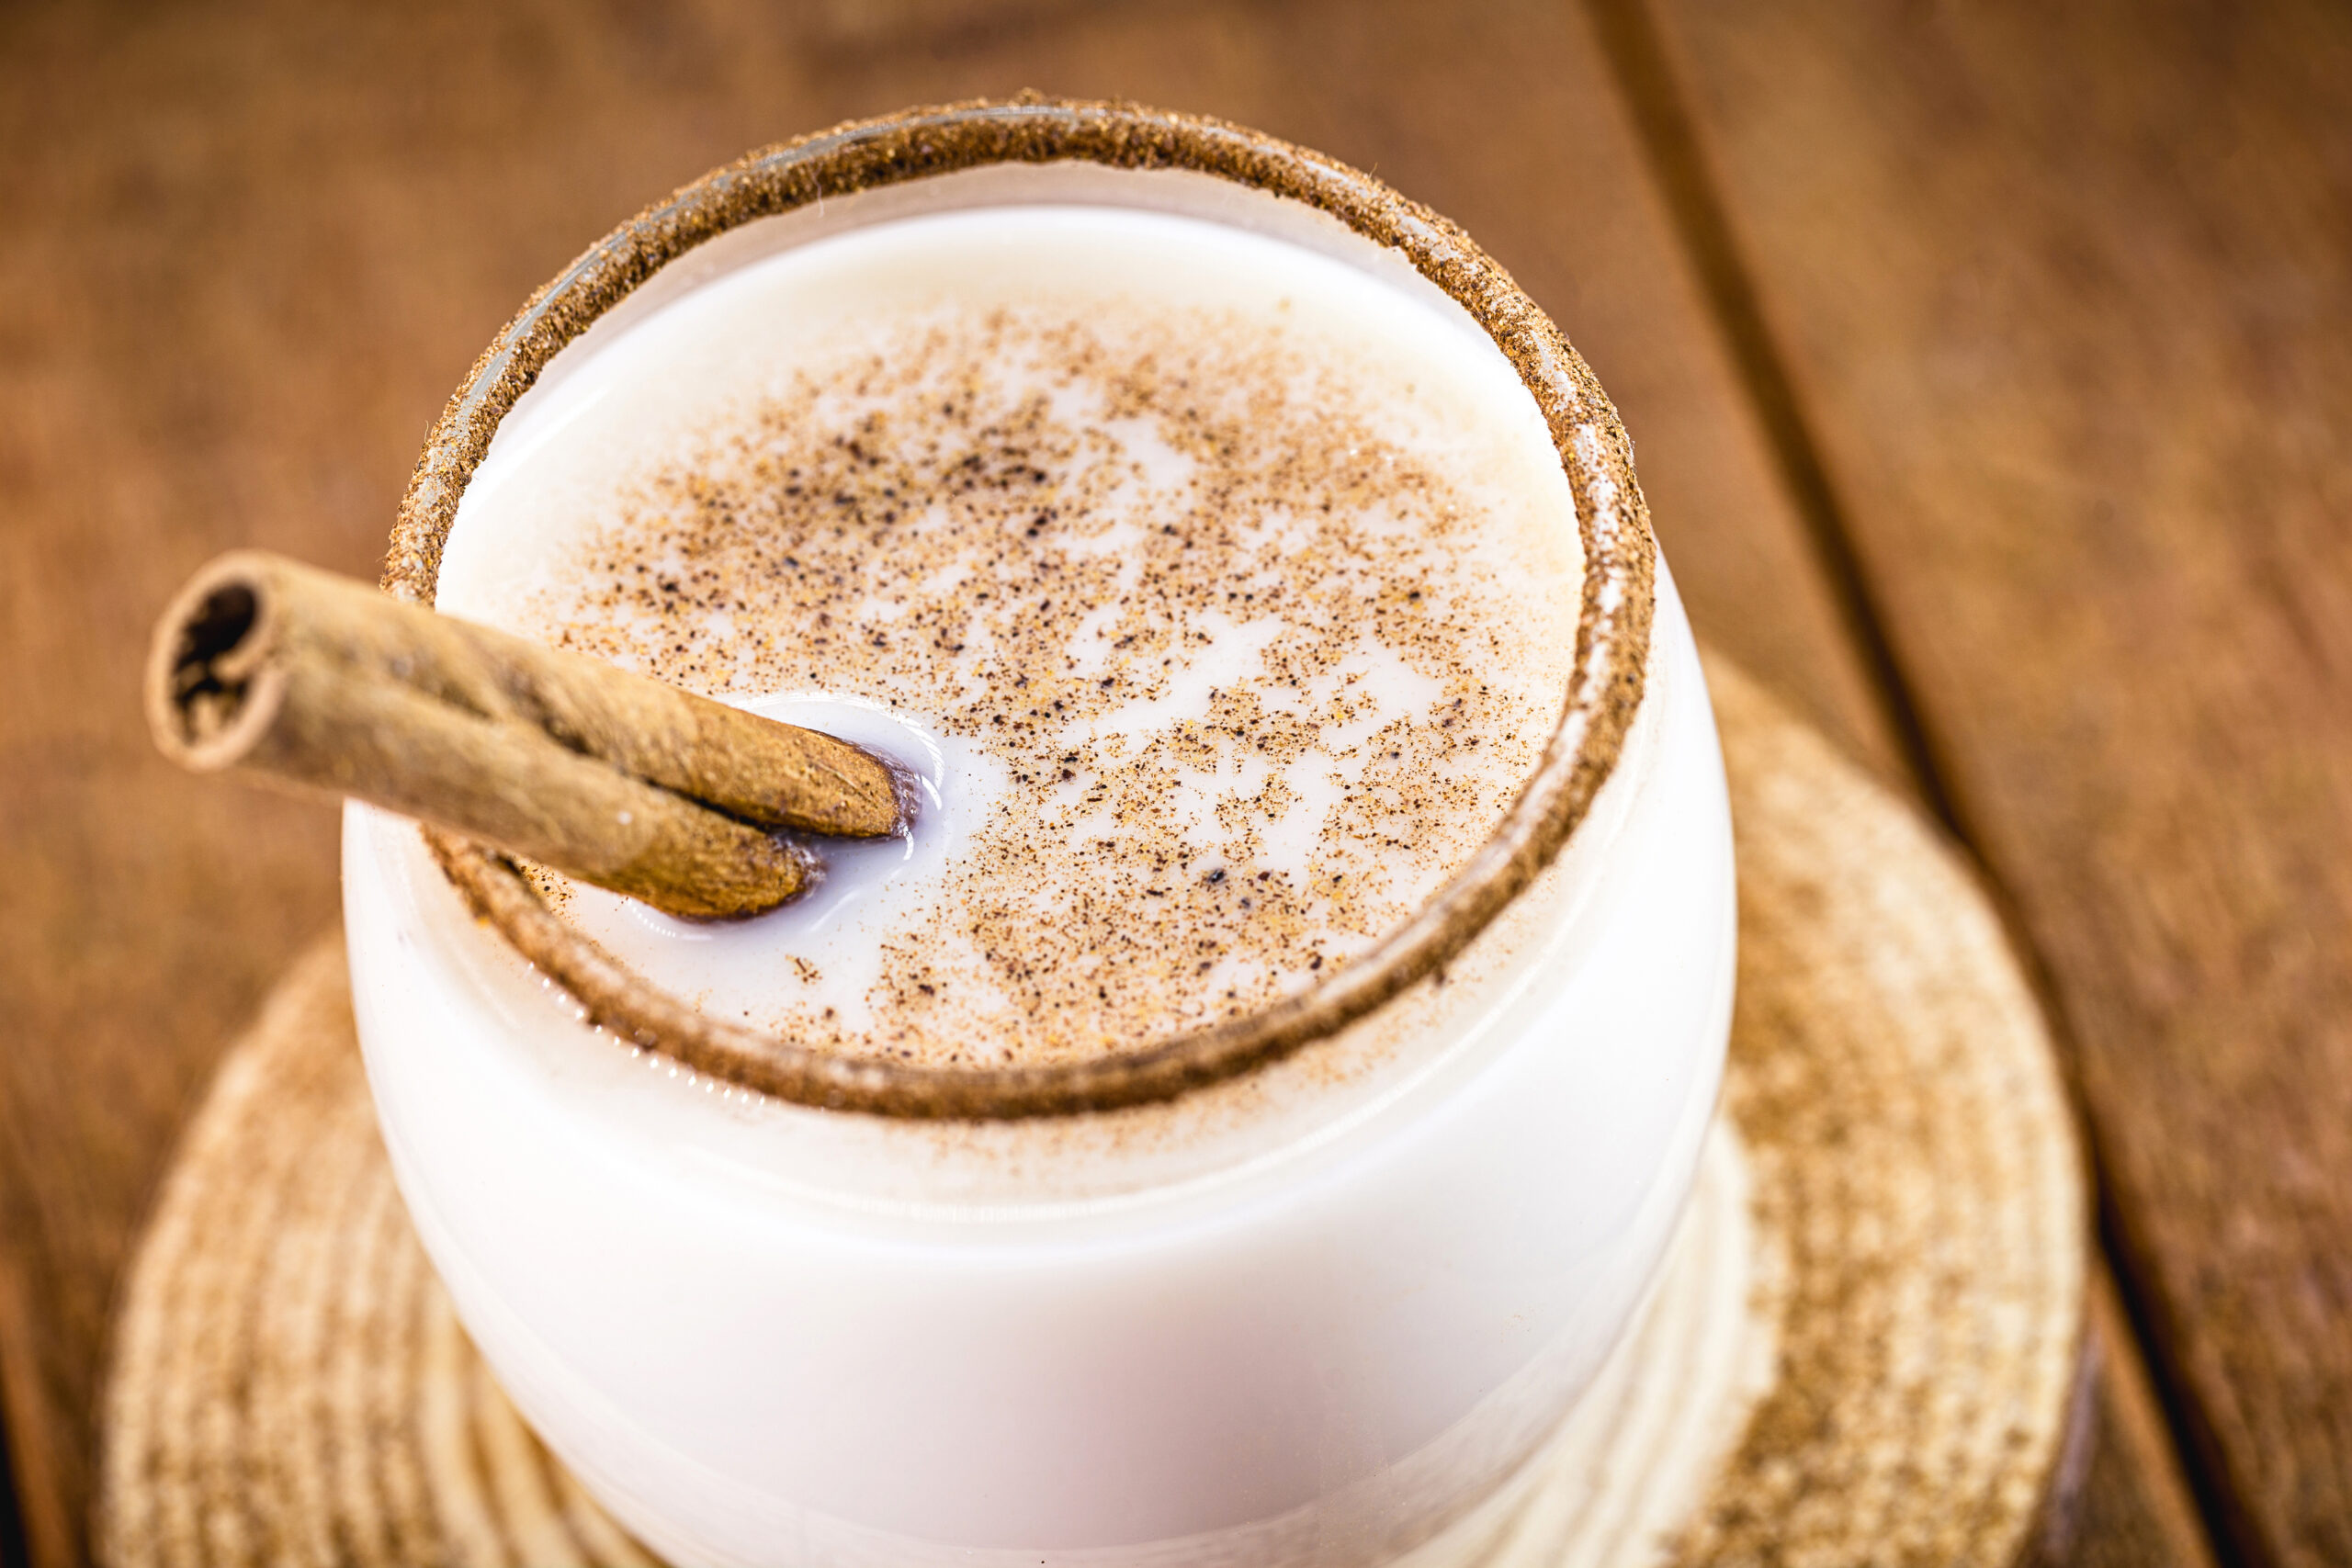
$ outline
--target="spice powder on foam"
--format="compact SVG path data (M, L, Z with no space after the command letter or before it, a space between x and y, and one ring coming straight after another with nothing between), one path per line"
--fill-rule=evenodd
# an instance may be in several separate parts
M1476 479L1366 395L1379 372L1248 319L1196 309L1113 325L1029 307L912 322L757 400L715 409L695 440L645 467L519 609L516 628L703 691L825 691L880 701L985 749L1004 764L1010 784L937 888L884 934L869 1027L851 1027L807 997L811 964L780 957L771 1026L821 1047L939 1064L1069 1059L1254 1010L1361 953L1463 864L1522 784L1555 720L1572 649L1577 583L1548 572Z

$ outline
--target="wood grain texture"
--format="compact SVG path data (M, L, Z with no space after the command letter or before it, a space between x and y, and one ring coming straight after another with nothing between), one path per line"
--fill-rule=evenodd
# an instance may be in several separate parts
M2067 1028L2128 1269L2234 1554L2252 1563L2352 1562L2352 15L2321 5L1713 5L1663 0L1658 9L1743 253L1962 822L2009 893L2048 970Z
M2046 1523L2047 1533L2030 1561L2036 1568L2214 1568L2213 1552L2192 1501L2173 1443L2111 1280L2103 1269L2095 1271L2091 1289L2090 1345L2093 1381L2081 1439L2083 1474L2072 1511Z

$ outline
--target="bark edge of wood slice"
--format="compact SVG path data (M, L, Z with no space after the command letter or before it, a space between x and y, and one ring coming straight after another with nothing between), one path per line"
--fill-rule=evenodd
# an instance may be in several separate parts
M1744 1562L2014 1565L2064 1496L2062 1458L2079 1358L2090 1246L2086 1177L2045 1029L1997 920L1968 874L1914 814L1719 659L1708 669L1730 772L1740 866L1740 986L1723 1108L1687 1219L1644 1314L1584 1400L1514 1486L1406 1560L1415 1568L1600 1568ZM178 1151L121 1297L103 1416L97 1552L109 1568L280 1563L651 1564L526 1427L469 1346L406 1222L378 1135L356 1046L340 938L329 938L298 963L228 1057Z

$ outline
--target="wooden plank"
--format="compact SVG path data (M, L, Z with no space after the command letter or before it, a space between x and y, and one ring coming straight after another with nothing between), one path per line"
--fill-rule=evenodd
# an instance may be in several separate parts
M1736 242L1680 83L1643 0L1588 0L1588 11L1720 331L1770 441L1781 476L1813 537L1825 577L1860 660L1886 683L1884 715L1923 807L1950 822L1952 812L1852 551L1849 528L1824 468L1809 418L1757 299L1755 280ZM2210 1562L2210 1551L2180 1472L2173 1438L2146 1395L2138 1344L2114 1305L2113 1283L2103 1260L2094 1282L2097 1310L2086 1330L2085 1376L2061 1472L2044 1500L2042 1527L2028 1555L2036 1568L2071 1562L2161 1564L2194 1568Z
M2090 1328L2095 1382L2088 1408L2084 1479L2071 1516L2052 1522L2052 1538L2041 1561L2078 1568L2213 1568L2213 1553L2190 1497L2172 1440L2110 1278L2103 1269L2094 1276Z
M2250 1563L2352 1562L2352 16L2324 5L1860 6L1801 0L1743 8L1661 0L1657 9L1768 323L1962 822L2015 901L2058 997L2131 1278L2233 1551Z
M0 717L0 988L21 1044L0 1052L0 1378L29 1541L45 1566L76 1560L88 1494L89 1416L117 1273L173 1134L219 1048L336 900L332 812L175 775L147 751L133 694L147 619L187 570L229 544L258 543L348 570L370 570L422 434L470 357L525 294L621 215L743 148L853 114L1017 86L1162 101L1252 120L1371 166L1470 225L1556 311L1625 406L1674 566L1702 628L1867 755L1896 767L1877 709L1608 89L1573 12L1528 0L1452 17L1402 3L1147 10L1041 4L1008 11L944 0L793 12L726 0L671 7L346 7L221 0L125 17L50 4L0 11L0 208L32 215L1 249L0 448L0 643L21 682Z

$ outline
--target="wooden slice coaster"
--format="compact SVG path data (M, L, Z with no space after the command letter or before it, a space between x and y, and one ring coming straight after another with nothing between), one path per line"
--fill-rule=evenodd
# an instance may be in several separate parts
M2013 1564L2052 1489L2077 1362L2088 1244L2086 1190L2040 1014L1981 893L1913 815L1720 660L1710 669L1732 782L1740 870L1740 985L1723 1119L1675 1249L1640 1323L1547 1450L1507 1494L1412 1559L1413 1568L1588 1568L1716 1562ZM336 939L301 960L228 1058L178 1156L128 1280L104 1415L98 1551L110 1568L302 1563L650 1564L527 1431L468 1344L407 1224L373 1124Z

